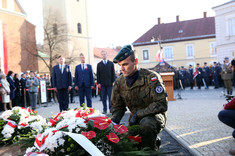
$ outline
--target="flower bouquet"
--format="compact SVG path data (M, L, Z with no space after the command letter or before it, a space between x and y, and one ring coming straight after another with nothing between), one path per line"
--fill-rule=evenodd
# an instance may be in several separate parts
M119 152L138 151L138 145L141 139L137 141L128 138L127 128L123 125L116 125L111 122L110 118L103 114L97 113L93 108L82 107L78 109L74 109L60 113L48 120L48 126L43 132L38 134L34 143L34 146L30 147L26 150L26 156L36 153L42 153L47 154L51 156L56 155L60 156L65 155L80 155L84 156L91 155L105 155L109 156L118 155Z
M8 110L3 112L1 116L0 123L0 145L6 145L11 144L16 142L20 139L28 138L32 138L33 136L34 135L43 130L43 126L46 126L46 120L40 116L34 111L28 108L19 107L15 107L11 110Z

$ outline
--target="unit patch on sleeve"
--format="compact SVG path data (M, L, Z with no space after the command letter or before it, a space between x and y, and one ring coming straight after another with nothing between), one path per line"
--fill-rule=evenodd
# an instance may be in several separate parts
M160 93L159 94L163 92L163 87L161 86L157 86L155 89L156 93Z

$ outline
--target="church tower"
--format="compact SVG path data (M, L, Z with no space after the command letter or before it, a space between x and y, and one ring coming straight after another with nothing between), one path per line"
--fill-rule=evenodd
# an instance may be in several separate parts
M68 39L64 47L66 50L62 54L66 57L66 61L71 67L72 74L74 74L74 70L76 65L78 65L80 62L79 56L82 52L86 58L86 63L93 65L93 60L94 60L92 43L90 34L89 21L89 10L88 12L89 7L88 2L89 4L89 0L44 0L42 1L43 5L43 10L44 24L53 19L53 17L58 16L57 19L60 23L62 23L66 25L67 30L65 33ZM59 35L63 35L65 34L61 34Z

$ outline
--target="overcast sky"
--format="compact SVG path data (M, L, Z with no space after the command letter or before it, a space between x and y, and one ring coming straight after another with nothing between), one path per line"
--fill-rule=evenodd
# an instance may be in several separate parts
M157 23L158 16L159 18L160 16L162 23L176 22L176 15L180 15L180 20L186 20L198 18L203 18L203 12L207 12L208 17L215 16L214 10L213 12L212 7L222 4L230 0L160 0L94 0L89 0L89 6L90 24L91 30L90 32L93 39L93 46L104 47L115 45L123 45L132 43ZM28 19L33 23L38 26L37 31L40 31L40 26L42 23L40 15L42 14L41 3L40 5L41 0L20 0L24 8L28 15ZM40 34L37 40L40 41Z

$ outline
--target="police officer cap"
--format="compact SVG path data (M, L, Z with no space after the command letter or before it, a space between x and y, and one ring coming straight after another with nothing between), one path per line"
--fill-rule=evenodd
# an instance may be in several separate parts
M230 58L226 57L223 59L227 60Z
M117 63L125 59L130 56L130 55L134 53L134 51L132 47L132 45L125 45L118 53L113 60L114 63Z
M195 64L198 65L199 65L199 63Z

